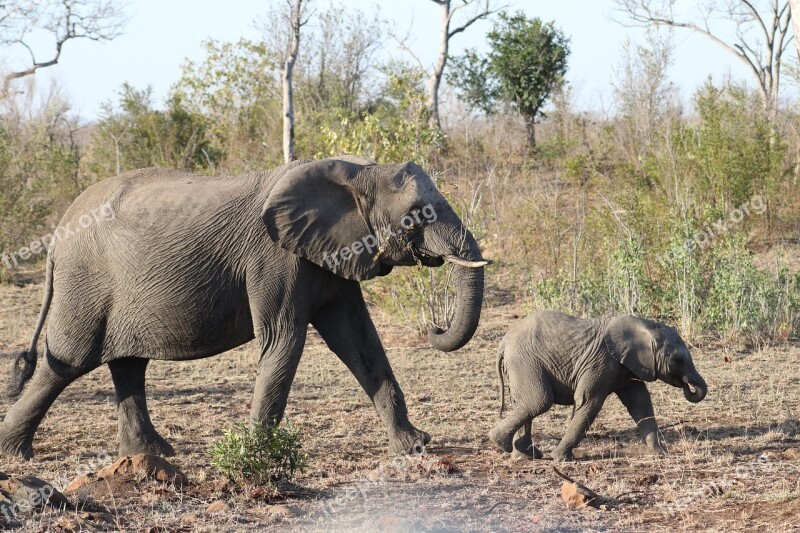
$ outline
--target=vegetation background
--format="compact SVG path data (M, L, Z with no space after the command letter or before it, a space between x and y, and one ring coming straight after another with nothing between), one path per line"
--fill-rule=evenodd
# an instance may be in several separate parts
M321 158L349 152L383 162L413 159L426 167L469 224L487 255L496 261L489 273L489 303L512 300L530 308L554 308L581 315L633 313L675 324L687 339L719 338L749 345L795 338L800 317L800 282L797 260L799 125L796 100L751 84L730 79L706 82L685 105L669 76L677 24L652 25L640 8L656 9L658 2L618 2L622 19L651 26L646 43L628 43L620 53L615 74L613 112L577 110L572 88L562 80L569 67L570 39L553 22L534 19L497 2L433 2L452 13L442 31L449 39L484 17L492 23L486 55L474 49L452 58L445 47L445 64L426 71L410 53L384 54L389 39L404 44L387 20L350 7L294 1L274 3L260 24L263 40L203 41L203 59L185 62L163 105L155 104L151 88L124 84L106 102L98 119L87 121L74 112L57 83L43 88L32 72L6 79L0 105L0 249L10 254L51 231L68 204L87 186L111 175L146 166L177 167L201 174L235 174L273 167L283 162L283 80L291 9L301 8L300 44L293 72L294 148L297 158ZM401 319L420 325L448 320L447 273L418 268L364 284L372 300ZM95 16L95 25L65 33L57 23L65 16L56 1L28 24L61 39L113 39L124 26L125 7L111 2L69 1L62 4ZM742 30L741 43L759 21L789 23L787 2L766 3L747 17L734 9L751 3L735 0L708 3ZM791 35L780 43L755 40L753 47L762 57L779 48L784 55L784 84L793 82ZM17 282L41 267L36 261L10 262L3 256L0 279ZM18 46L28 36L13 20L0 23L4 43ZM536 76L510 76L538 61ZM18 0L5 9L37 4Z
M492 259L481 326L468 347L451 356L432 354L422 334L431 322L442 323L452 313L447 269L404 268L364 284L381 337L407 397L412 421L435 435L425 455L386 459L384 427L353 377L313 331L309 336L286 413L301 433L270 429L268 438L230 422L247 419L258 350L252 342L220 357L180 364L154 361L147 370L153 421L175 445L191 484L183 490L133 479L79 502L78 510L20 515L19 530L247 531L261 529L334 531L779 530L797 529L800 515L800 406L796 340L800 323L799 191L800 121L797 72L790 4L784 0L614 0L620 22L646 26L647 39L627 42L614 62L610 103L587 106L567 82L583 36L570 35L556 22L516 11L526 2L415 0L420 18L440 15L441 37L430 68L417 59L395 25L376 14L390 2L374 0L374 12L319 0L264 2L258 38L203 41L201 55L185 61L165 99L151 86L126 83L109 94L98 116L78 112L81 95L69 98L65 81L46 82L41 72L91 42L118 38L135 3L109 0L4 0L0 5L0 56L22 55L0 68L0 295L0 368L11 366L14 352L24 349L40 306L43 253L22 259L19 252L53 231L65 209L84 188L110 176L145 166L178 167L201 175L236 174L274 167L285 162L286 60L291 60L293 153L303 159L352 153L383 162L414 160L425 167L477 237L485 256ZM675 325L687 340L712 392L701 404L689 404L663 383L650 388L668 455L643 456L634 424L620 402L609 400L578 451L580 461L560 468L610 500L603 511L565 509L559 479L543 461L515 462L489 445L486 434L497 418L496 346L511 321L537 308L553 308L584 316L632 312ZM63 487L117 440L115 401L110 375L102 371L90 374L68 389L47 415L36 438L37 461L3 457L2 470L14 476L35 475ZM677 44L690 30L748 67L749 79L711 77L690 95L672 78ZM571 414L567 407L538 416L533 431L545 454L556 445ZM262 457L278 457L277 468L295 474L297 485L277 492L232 484L225 478L279 478ZM451 38L480 45L455 54ZM233 0L215 11L220 18L234 17ZM99 83L109 65L99 61L92 78ZM137 50L151 61L153 40ZM710 55L700 63L719 73ZM295 32L300 34L296 58L292 53ZM489 28L484 40L474 20Z

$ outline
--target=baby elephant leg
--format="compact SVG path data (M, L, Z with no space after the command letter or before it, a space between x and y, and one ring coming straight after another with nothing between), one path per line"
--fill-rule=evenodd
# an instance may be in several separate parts
M531 422L533 418L545 412L552 406L553 400L551 391L547 391L547 393L540 395L531 402L531 398L527 398L523 401L517 402L512 411L503 419L489 432L489 436L492 442L496 444L499 448L509 453L514 450L513 439L514 435L521 426L525 425L525 434L523 435L521 445L525 445L526 442L531 442L530 435ZM531 450L532 456L535 456L535 451Z
M527 409L521 406L515 408L492 429L489 433L489 439L502 450L510 453L513 449L513 437L515 433L523 424L530 423L532 418Z
M532 421L530 420L524 424L522 429L518 433L519 437L514 442L512 456L518 459L542 459L544 454L533 444L531 432Z
M574 460L572 450L583 438L602 407L605 399L605 395L590 395L585 401L576 407L574 414L561 441L557 447L552 453L552 457L556 460L561 461L570 461Z
M625 407L636 424L643 439L652 452L658 454L663 453L664 450L659 438L658 432L659 432L650 396L645 384L637 381L615 392Z

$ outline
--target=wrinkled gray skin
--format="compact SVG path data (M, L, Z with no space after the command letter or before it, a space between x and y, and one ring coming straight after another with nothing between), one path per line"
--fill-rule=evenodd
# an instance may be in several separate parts
M53 246L48 257L46 291L40 321L29 350L17 357L10 393L17 393L33 373L32 380L0 424L0 452L31 456L34 433L54 400L72 381L106 363L110 369L117 394L119 450L122 455L145 453L169 455L174 451L152 426L146 405L145 372L149 360L191 360L217 355L257 338L261 351L250 418L264 424L277 423L282 417L310 323L359 381L388 431L391 453L418 451L431 437L408 422L405 402L366 307L358 281L386 274L396 265L441 266L447 259L454 264L457 312L448 331L432 330L428 338L434 349L455 351L469 341L477 326L482 303L484 262L475 241L428 176L413 163L382 166L348 156L317 162L295 162L271 171L235 177L202 177L174 170L144 169L109 179L88 188L67 211L60 225L77 228L79 217L110 202L115 212L113 220L98 222ZM389 225L396 234L374 250L328 266L323 258L370 235L378 235ZM405 214L429 204L435 209L437 220L404 230L399 226ZM50 309L44 358L36 372L36 341Z
M555 460L574 460L572 449L580 443L610 393L616 394L636 423L645 442L656 454L662 451L650 396L645 384L657 379L682 389L687 400L694 403L702 401L707 393L706 383L695 368L688 348L675 330L659 323L633 316L585 320L552 311L542 311L516 322L500 343L497 364L501 396L501 417L505 403L503 377L507 376L513 408L489 433L490 439L503 450L520 457L541 458L542 454L533 444L531 438L531 420L555 405L573 405L573 416L560 443L551 454ZM513 442L514 433L522 427L519 438Z

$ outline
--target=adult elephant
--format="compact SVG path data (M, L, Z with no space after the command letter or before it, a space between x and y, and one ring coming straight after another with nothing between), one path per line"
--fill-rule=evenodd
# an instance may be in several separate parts
M30 457L35 431L54 400L72 381L107 363L117 392L119 453L174 454L173 449L155 430L148 414L145 392L145 371L149 360L190 360L214 356L257 338L260 349L251 420L274 425L282 418L310 323L351 371L370 398L388 431L390 453L419 450L431 437L409 423L405 401L365 305L359 281L387 274L396 266L454 263L457 309L449 330L431 329L429 343L440 351L457 350L469 341L477 326L482 305L484 260L476 242L429 177L414 163L379 165L352 157L315 161L294 162L271 171L235 177L202 177L176 170L144 169L111 178L87 188L67 211L59 227L69 230L48 251L44 305L29 349L17 357L12 374L10 395L22 394L0 425L0 451ZM36 343L50 310L44 363L37 368ZM86 213L109 212L91 225Z

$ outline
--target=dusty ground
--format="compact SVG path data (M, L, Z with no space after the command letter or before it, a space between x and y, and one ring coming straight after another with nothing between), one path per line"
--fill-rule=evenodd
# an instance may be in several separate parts
M252 344L216 358L190 363L153 363L148 371L150 405L155 425L179 452L174 461L190 476L191 486L180 492L144 482L135 494L96 502L115 516L115 525L105 525L74 519L79 512L37 514L22 525L28 530L63 529L67 525L135 531L300 530L323 531L470 531L611 530L644 531L764 529L778 531L800 528L800 348L787 345L744 354L723 348L694 348L695 363L710 385L707 400L695 406L686 402L679 390L657 382L649 387L670 455L660 457L642 455L632 423L620 403L611 397L576 454L580 460L561 469L610 500L603 509L567 510L560 499L561 481L553 474L550 461L515 462L489 447L485 434L496 420L498 403L494 363L496 345L508 323L522 311L519 304L489 306L474 341L457 353L443 354L426 347L418 335L375 310L376 321L409 404L411 421L434 436L426 456L398 460L385 456L386 438L373 408L348 371L312 334L291 393L287 415L303 429L308 468L281 499L269 499L257 490L230 492L210 465L209 449L228 426L247 419L257 351ZM116 416L110 375L103 368L72 385L59 399L37 433L35 461L0 458L0 471L38 476L61 486L81 470L103 466L103 451L116 449ZM20 351L28 342L39 308L41 285L0 286L0 353ZM547 454L561 436L569 409L556 408L533 423L537 441ZM230 508L212 517L203 513L210 502L222 499ZM0 357L0 388L4 388L10 356ZM284 504L300 513L292 518L275 512Z

